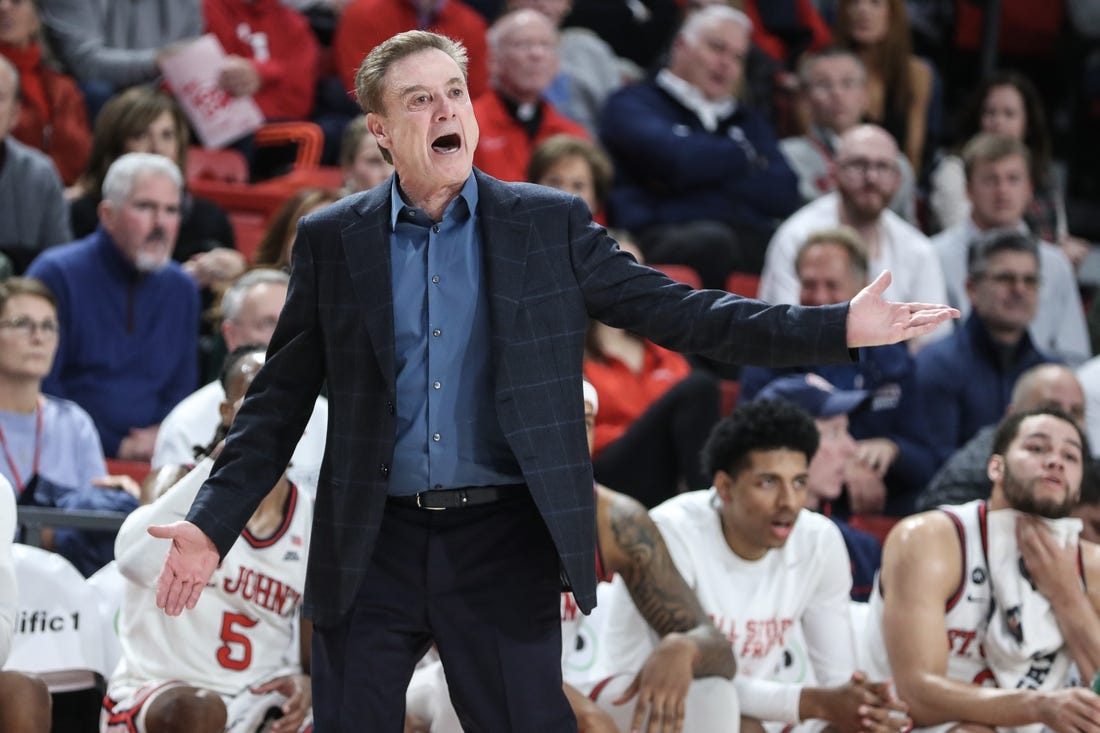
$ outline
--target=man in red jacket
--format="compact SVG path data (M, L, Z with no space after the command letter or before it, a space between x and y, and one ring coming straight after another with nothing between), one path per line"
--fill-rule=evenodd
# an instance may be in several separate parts
M399 32L418 29L431 31L460 41L468 52L468 84L471 100L488 90L488 57L486 43L487 24L479 13L460 0L351 0L340 15L333 40L336 70L346 90L355 89L355 74L366 55L378 44Z
M474 165L490 175L508 181L524 181L532 150L544 140L555 134L568 134L587 139L589 135L583 127L558 112L543 96L558 72L558 32L552 21L534 10L525 9L508 13L497 20L488 32L492 90L474 100L474 109L481 131L480 141L474 157Z
M306 20L299 12L282 4L279 0L204 0L204 13L208 32L216 35L228 56L219 76L219 85L232 96L252 96L267 120L305 120L312 111L318 66L319 46Z

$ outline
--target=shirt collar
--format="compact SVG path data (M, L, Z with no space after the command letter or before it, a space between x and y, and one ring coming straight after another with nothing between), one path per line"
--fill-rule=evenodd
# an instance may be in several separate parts
M460 216L464 219L477 209L479 198L477 181L472 172L458 195L447 207L443 215L444 219L454 215ZM413 208L406 203L401 195L399 185L398 177L395 173L391 179L391 207L390 220L391 232L395 230L400 215L403 210ZM464 209L456 209L460 201Z
M832 130L823 126L815 124L811 124L810 129L810 135L818 140L831 156L835 155L839 140L839 136Z
M706 130L713 132L717 130L719 121L732 115L737 110L737 100L731 96L723 100L713 101L706 99L696 87L665 68L659 71L655 83L685 107L697 115Z

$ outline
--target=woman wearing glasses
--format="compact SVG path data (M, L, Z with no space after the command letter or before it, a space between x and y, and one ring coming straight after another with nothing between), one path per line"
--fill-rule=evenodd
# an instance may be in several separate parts
M100 440L91 417L75 403L42 394L41 382L49 372L58 346L58 323L54 297L44 284L35 279L15 277L0 282L0 472L10 483L20 503L76 508L92 508L128 511L136 507L139 489L130 477L108 476ZM55 548L88 576L113 557L113 538L105 534L89 535L71 530L57 530L54 539Z

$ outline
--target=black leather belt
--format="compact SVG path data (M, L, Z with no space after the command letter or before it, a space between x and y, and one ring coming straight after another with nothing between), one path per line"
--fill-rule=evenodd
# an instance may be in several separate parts
M464 508L489 504L508 498L515 498L518 492L526 492L526 486L521 484L498 486L482 486L453 489L430 490L413 495L387 497L387 501L395 505L433 511Z

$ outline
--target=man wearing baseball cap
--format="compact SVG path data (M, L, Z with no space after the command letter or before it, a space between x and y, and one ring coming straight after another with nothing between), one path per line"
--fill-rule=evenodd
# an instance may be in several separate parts
M865 601L871 589L874 575L881 562L881 547L873 536L848 526L844 521L832 515L830 503L838 498L843 489L845 467L856 452L856 444L848 429L849 415L868 407L872 396L867 390L839 390L818 374L809 373L782 377L767 384L757 395L756 400L783 400L801 408L812 417L819 434L819 445L808 466L805 507L829 516L840 530L851 560L853 586L851 593L853 600Z

